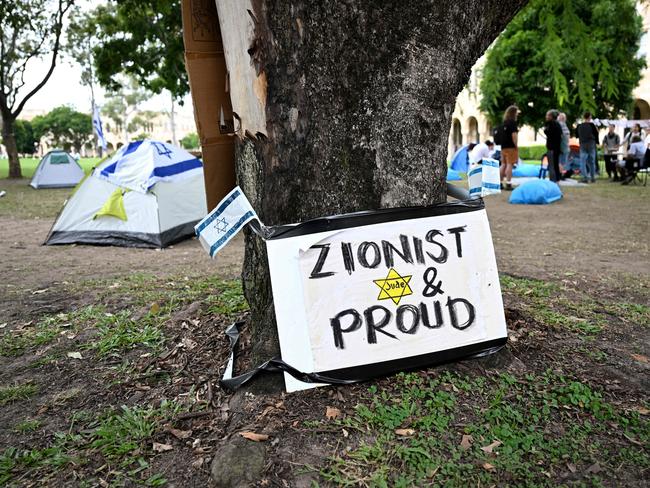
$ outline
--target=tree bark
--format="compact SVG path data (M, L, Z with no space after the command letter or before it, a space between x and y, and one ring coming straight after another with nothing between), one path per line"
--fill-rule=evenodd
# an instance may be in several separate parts
M2 117L2 133L3 143L5 146L8 156L9 167L8 178L22 178L22 173L18 155L17 144L15 134L15 119L10 115L12 114L7 115L3 112Z
M468 81L472 66L527 0L463 0L452 2L413 0L386 0L375 2L360 0L325 2L318 0L250 0L255 36L245 48L258 73L265 74L267 89L261 99L265 102L266 135L248 133L243 119L236 154L237 179L265 225L287 224L324 216L361 210L430 204L445 201L447 142L456 96ZM257 236L247 232L243 276L244 290L251 309L250 331L253 336L253 358L258 362L279 352L265 245ZM222 35L227 27L220 16Z

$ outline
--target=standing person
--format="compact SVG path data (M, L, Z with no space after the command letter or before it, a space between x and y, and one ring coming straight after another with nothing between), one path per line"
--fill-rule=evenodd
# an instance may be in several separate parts
M598 132L596 127L592 120L591 112L585 112L583 116L583 122L577 126L577 132L580 144L581 174L581 182L595 182L596 167L596 147L599 141Z
M566 123L566 113L560 113L557 120L560 125L562 129L562 141L560 149L560 157L559 161L562 168L566 172L568 164L568 159L570 152L570 146L569 142L570 138L570 131Z
M604 136L602 144L605 165L605 169L609 178L613 181L620 181L617 172L617 153L621 145L620 136L615 131L615 126L611 123L608 128L608 133Z
M561 175L559 167L559 163L562 140L562 128L557 119L559 113L555 110L549 110L546 114L546 120L544 130L547 139L546 144L548 158L549 176L550 181L557 182L561 179Z
M501 145L501 159L500 174L502 185L505 190L512 190L512 173L514 165L518 163L518 127L517 123L518 107L514 105L507 108L504 114L501 139L497 142Z

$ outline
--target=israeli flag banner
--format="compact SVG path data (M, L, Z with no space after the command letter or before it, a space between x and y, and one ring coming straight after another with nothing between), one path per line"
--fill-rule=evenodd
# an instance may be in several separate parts
M213 257L249 222L254 219L260 220L240 187L237 186L202 220L195 227L195 232L205 250Z
M99 112L99 109L96 105L93 112L93 125L98 138L98 142L100 147L105 151L107 148L107 143L104 134Z
M500 193L500 183L499 162L493 159L484 158L478 163L473 163L470 167L468 174L469 193L471 198L484 197L488 195Z

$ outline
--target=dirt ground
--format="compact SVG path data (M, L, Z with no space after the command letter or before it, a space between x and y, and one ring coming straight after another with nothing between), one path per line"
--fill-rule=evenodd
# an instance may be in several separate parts
M243 239L239 235L216 260L210 260L194 238L164 250L42 245L67 191L49 190L39 194L21 182L0 182L0 188L9 192L0 202L0 343L6 347L0 350L0 387L27 385L34 388L0 401L0 456L0 485L21 486L90 486L157 485L156 473L162 473L167 486L210 486L209 463L227 439L244 430L268 435L261 479L252 480L262 486L375 485L370 479L336 467L335 459L343 459L363 441L341 439L340 427L322 423L326 407L335 408L345 419L353 419L359 404L368 401L368 384L326 389L290 395L228 394L217 385L228 353L222 329L234 318L245 317L245 307L209 295L226 296L239 273L243 256ZM600 392L607 401L626 412L635 411L647 419L650 381L650 323L650 189L639 186L624 187L602 180L586 188L566 188L563 200L547 206L508 205L506 192L486 200L503 289L511 342L497 357L418 373L427 378L444 371L491 378L505 370L518 378L543 374L550 366ZM607 472L605 459L582 467L584 478L578 478L569 462L570 474L560 474L556 465L542 476L548 485L644 486L648 479L648 446L627 434L606 440L621 449L635 449L629 474ZM141 461L139 471L108 452L100 432L121 407L155 406L159 421L140 446L127 452ZM130 348L108 344L104 355L105 320L117 328L120 311L128 311L131 322L151 323L163 332L135 338ZM45 462L43 456L55 447L78 461ZM483 465L491 484L506 485L514 481ZM175 400L184 409L167 416L162 399ZM370 382L386 392L396 387L392 378ZM97 421L83 417L89 414L111 413L98 428ZM84 316L92 307L101 307L101 314ZM16 457L21 450L29 450L30 459ZM83 361L67 355L81 350ZM598 324L598 330L588 329L585 324ZM63 440L57 432L73 436Z

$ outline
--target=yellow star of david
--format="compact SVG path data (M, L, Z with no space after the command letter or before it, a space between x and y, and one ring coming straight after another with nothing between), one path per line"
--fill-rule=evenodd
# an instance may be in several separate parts
M373 280L373 281L381 290L378 297L378 300L390 299L397 305L398 305L402 297L413 294L412 290L408 284L412 277L412 275L406 276L401 276L395 270L391 268L388 273L385 279Z

